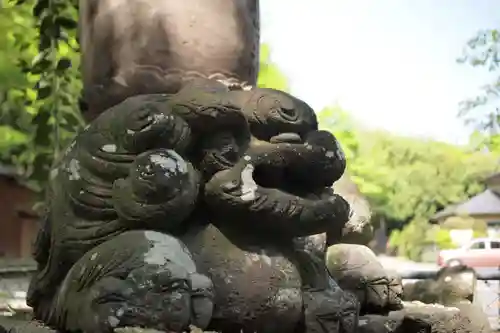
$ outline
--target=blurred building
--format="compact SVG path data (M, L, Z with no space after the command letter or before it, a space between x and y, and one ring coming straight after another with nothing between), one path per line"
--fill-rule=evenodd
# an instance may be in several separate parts
M10 168L0 165L0 222L1 226L0 239L0 315L10 316L21 318L28 316L31 310L26 304L25 298L31 275L36 268L36 264L31 258L31 246L38 229L38 217L32 209L36 194L18 182L15 172Z
M434 215L430 222L442 224L451 218L456 217L465 217L486 222L487 228L488 236L493 237L500 235L500 172L487 178L485 182L487 188L482 192L465 201L448 206Z
M5 258L27 258L31 256L31 245L38 229L37 217L32 208L35 199L35 195L31 190L20 184L17 180L15 172L10 168L0 165L0 222L1 226L0 239L0 259Z

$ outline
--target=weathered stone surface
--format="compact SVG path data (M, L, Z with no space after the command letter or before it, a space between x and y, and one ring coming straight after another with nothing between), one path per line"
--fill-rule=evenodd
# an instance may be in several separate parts
M163 95L150 95L131 98L103 114L93 123L78 135L52 174L51 186L49 190L49 210L43 221L35 245L34 257L40 268L30 284L27 303L34 308L35 316L45 320L57 289L73 264L92 248L126 230L143 228L168 232L175 230L193 211L199 194L200 176L193 166L182 158L191 136L188 124L172 112Z
M327 132L319 131L313 110L303 102L287 94L268 89L236 91L210 80L195 80L174 95L148 95L132 97L105 112L77 137L57 168L52 182L50 208L37 242L35 257L40 268L32 281L28 300L34 308L36 317L58 328L106 331L113 327L144 325L148 327L180 331L195 322L200 328L221 331L248 330L258 332L294 332L303 321L304 332L340 325L345 332L352 332L357 316L357 309L346 297L341 290L332 291L324 261L324 251L313 242L317 234L326 234L327 239L338 237L349 217L350 209L346 201L331 191L331 186L345 170L345 158L334 136ZM179 282L154 280L150 262L133 260L146 252L144 230L150 230L184 243L194 266L189 269L171 259L160 268ZM195 273L213 282L215 306L212 313L198 313L183 302L196 294L191 280L187 289L176 274L189 275ZM143 270L144 288L134 287L127 277ZM166 315L164 311L176 303L177 314ZM89 308L85 312L70 299L78 299ZM113 259L107 263L93 260L93 256ZM120 240L132 233L138 239ZM340 309L346 313L345 319L337 314ZM207 296L204 307L213 300ZM140 302L141 297L148 299L151 303ZM127 309L133 309L135 315L128 315ZM121 282L113 281L117 273ZM115 258L110 254L122 252ZM327 316L333 310L337 315Z
M437 285L436 281L430 279L426 279L404 284L403 292L403 299L406 301L420 301L424 303L430 304L439 302L439 296L440 292Z
M408 301L417 300L426 303L438 303L446 305L451 305L465 301L470 302L472 301L477 280L474 270L465 266L454 266L452 267L444 267L438 271L435 279L430 279L418 281L411 283L407 283L404 287L404 299Z
M126 327L122 328L118 328L113 331L116 333L164 333L161 331L159 331L151 329L146 329L138 327ZM193 326L186 332L191 333L216 333L218 332L210 331L204 331L198 328Z
M41 322L35 321L22 321L12 320L8 318L4 317L0 317L0 333L56 333L57 331L50 328ZM153 329L144 328L138 327L123 327L114 329L113 332L118 333L166 333L165 331L161 331ZM194 326L190 326L187 331L189 333L219 333L214 331L204 331Z
M318 123L314 111L308 104L285 92L272 89L262 88L254 88L250 92L242 91L235 91L233 94L235 104L239 106L249 122L252 135L259 140L266 141L272 141L272 143L301 143L297 136L303 139L313 130L318 130ZM287 139L284 138L284 132L289 134ZM336 163L343 163L340 158ZM289 136L295 134L295 136Z
M308 291L304 292L304 308L305 314L303 322L304 332L326 332L353 333L357 332L360 306L358 301L355 295L349 292L343 290L332 280L332 287L328 292L320 291Z
M477 282L477 276L473 269L466 266L461 265L457 266L444 267L437 272L436 281L440 290L441 290L439 303L447 305L448 304L458 303L465 299L472 302Z
M262 142L258 145L251 147L241 161L229 170L216 174L205 186L205 199L207 203L214 211L223 213L225 219L235 219L234 223L241 223L241 228L245 228L251 225L252 229L258 229L264 234L280 236L297 237L321 233L326 231L332 225L332 221L344 221L348 219L349 210L347 202L342 198L334 194L328 197L315 200L309 199L272 188L259 184L252 178L256 169L265 174L268 167L271 172L284 172L287 168L291 168L297 173L305 173L307 169L318 169L318 173L322 165L328 165L328 160L333 161L340 157L335 153L335 143L331 148L314 144L314 139L306 139L304 144L275 144ZM276 186L286 188L287 184L292 184L292 180L296 180L295 184L301 181L301 177L290 176L290 182L280 182L276 179L268 179ZM323 170L325 181L332 183L337 175L333 172L338 170L333 167L331 175L327 176L327 170ZM314 132L314 138L332 135L325 132ZM343 224L336 225L341 231ZM321 185L313 184L317 188ZM311 162L306 162L309 157Z
M491 327L487 316L481 307L476 304L458 303L453 305L452 305L460 310L462 316L466 317L470 319L470 329L472 333L478 332L478 333L482 332L487 333L491 332Z
M427 332L434 333L475 333L490 332L490 328L474 323L475 319L470 317L471 312L468 310L461 311L458 307L447 307L437 304L426 304L419 302L405 302L403 310L391 312L388 317L397 318L403 318L403 321L411 322L420 327L423 324L427 326ZM406 332L418 332L416 326L411 325L406 328Z
M187 247L175 238L163 233L152 231L127 231L99 245L88 252L71 268L62 284L52 305L51 311L45 322L54 327L63 327L71 331L83 330L87 332L108 332L116 327L131 326L142 326L167 331L181 331L190 325L206 328L211 319L213 308L213 285L210 279L196 271L196 266Z
M403 320L399 318L393 318L388 316L380 315L364 315L359 318L358 333L394 333L399 332L403 333L402 328ZM407 333L412 333L413 331L407 330Z
M84 99L89 109L83 114L87 120L92 120L107 109L134 95L158 93L176 93L183 82L193 78L203 77L222 81L229 85L244 86L252 86L256 83L259 64L259 0L215 0L208 2L204 0L190 0L186 1L170 0L139 0L125 1L105 0L80 0L80 42L82 54L82 71L84 91Z
M404 300L416 300L428 303L439 303L451 308L456 308L460 311L461 321L461 326L457 329L461 332L490 332L491 328L487 317L483 310L476 305L471 303L477 279L472 269L464 266L456 266L452 267L444 267L438 273L435 279L424 280L404 285Z
M483 325L475 323L473 317L467 312L457 308L449 307L433 304L414 303L406 305L405 309L392 312L387 315L367 315L360 317L358 331L360 333L418 333L422 332L429 333L451 333L466 332L473 333L490 332Z
M116 333L162 333L162 331L160 331L152 329L148 329L137 327L125 327L121 328L117 328L113 331ZM199 331L194 331L194 332L198 333L202 333L204 331L197 330ZM193 333L193 331L192 329L191 333Z
M329 272L342 289L352 291L358 298L361 304L361 311L363 314L368 313L376 314L398 309L402 308L401 301L402 290L401 285L401 280L391 274L387 274L385 270L378 260L375 254L366 246L355 244L337 244L329 247L327 253L326 263Z

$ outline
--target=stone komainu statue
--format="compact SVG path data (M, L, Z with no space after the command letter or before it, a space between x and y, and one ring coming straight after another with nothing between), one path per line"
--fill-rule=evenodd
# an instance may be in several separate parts
M343 174L345 160L336 139L330 133L318 130L314 112L303 102L285 93L271 89L231 90L216 81L196 79L175 94L136 95L105 111L78 135L53 173L50 191L50 209L37 239L35 255L40 267L30 286L28 302L35 309L35 317L58 329L93 332L108 331L116 327L137 326L180 332L190 325L226 332L244 329L259 332L293 332L303 326L303 332L331 332L339 326L348 333L355 329L358 307L355 297L333 287L329 280L323 257L316 254L317 246L310 249L308 237L320 233L341 234L350 212L347 202L331 191L331 184Z
M355 297L332 284L325 267L323 255L325 243L312 243L312 234L328 233L331 240L339 237L350 213L349 204L331 190L331 185L342 176L346 165L344 156L334 136L318 129L315 112L304 102L282 91L255 88L258 66L259 34L258 1L244 0L148 0L90 0L81 2L80 29L84 90L89 126L77 136L53 172L48 197L49 208L36 242L34 255L39 267L30 285L28 302L34 309L35 318L61 331L108 332L118 327L137 326L181 333L191 326L225 332L245 331L258 332L353 332L357 327L358 305Z

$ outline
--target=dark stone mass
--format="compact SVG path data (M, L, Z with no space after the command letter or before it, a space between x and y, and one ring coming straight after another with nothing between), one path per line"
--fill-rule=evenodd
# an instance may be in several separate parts
M50 207L37 241L35 255L40 267L30 286L28 302L34 309L35 317L56 329L91 332L110 331L118 327L137 326L166 331L180 332L192 326L224 332L239 330L258 332L321 332L320 327L345 327L344 332L353 332L357 324L358 301L338 287L333 288L321 254L325 249L310 252L306 238L323 233L341 234L351 212L348 203L329 189L342 174L347 163L333 134L318 130L314 112L307 104L289 95L271 89L241 90L228 89L214 81L201 79L192 81L176 94L139 95L131 97L101 114L76 138L53 173ZM316 177L307 176L312 171Z

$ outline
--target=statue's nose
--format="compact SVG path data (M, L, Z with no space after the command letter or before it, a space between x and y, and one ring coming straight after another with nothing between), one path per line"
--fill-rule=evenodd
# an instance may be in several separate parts
M272 143L302 143L303 141L299 134L295 133L282 133L280 134L275 136L270 139L271 144Z

